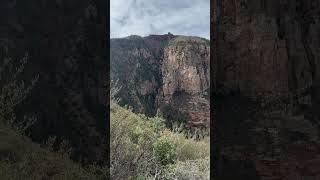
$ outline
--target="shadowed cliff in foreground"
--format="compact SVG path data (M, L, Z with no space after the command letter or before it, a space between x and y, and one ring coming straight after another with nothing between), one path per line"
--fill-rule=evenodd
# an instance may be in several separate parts
M106 130L107 91L105 86L108 78L107 68L107 35L106 2L98 0L90 1L51 1L47 0L37 1L0 1L0 45L1 49L0 58L2 62L5 58L20 59L27 53L28 57L24 72L20 78L28 82L35 76L39 76L38 81L28 97L16 110L17 120L22 120L24 116L35 116L37 120L28 132L34 141L41 142L46 141L49 136L56 136L60 140L64 139L70 142L74 151L73 158L83 162L101 161L105 155L101 147ZM5 73L3 77L10 76Z
M281 1L273 0L247 0L241 1L213 0L211 4L211 15L213 54L211 66L213 75L211 94L213 96L215 108L212 133L213 133L213 152L214 171L217 179L284 179L307 178L315 179L320 177L320 161L319 157L320 147L319 137L320 133L320 121L319 117L320 101L320 73L319 51L320 41L319 9L320 2L316 0L285 0Z

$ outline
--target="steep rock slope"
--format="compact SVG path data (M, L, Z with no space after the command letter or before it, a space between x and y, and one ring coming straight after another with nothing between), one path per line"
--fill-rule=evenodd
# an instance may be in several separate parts
M162 78L162 86L158 98L158 107L160 107L165 113L167 108L180 112L194 121L200 121L209 122L209 111L210 113L209 104L209 64L210 52L208 42L201 39L181 37L177 37L172 41L169 44L164 50L164 55L161 68ZM174 119L176 115L173 111L173 116L168 119Z
M270 178L287 179L294 177L319 176L315 170L315 164L307 168L303 165L296 170L283 173L282 169L292 169L295 163L302 164L308 163L310 159L314 159L319 153L319 137L320 131L319 120L319 85L320 81L319 50L320 44L319 1L284 0L280 1L274 0L267 1L261 0L254 1L250 0L233 1L223 0L215 0L211 3L212 19L212 28L214 55L212 65L214 75L212 93L215 97L216 108L213 132L215 139L213 144L217 179L266 179Z
M181 120L203 121L208 123L209 115L209 98L208 94L209 86L209 61L210 53L208 40L202 39L197 37L175 36L171 34L166 35L151 35L146 37L130 36L126 38L116 39L111 39L111 79L114 83L112 86L118 87L116 97L120 99L120 103L130 105L135 112L143 112L150 116L154 116L159 111L169 119L174 121Z

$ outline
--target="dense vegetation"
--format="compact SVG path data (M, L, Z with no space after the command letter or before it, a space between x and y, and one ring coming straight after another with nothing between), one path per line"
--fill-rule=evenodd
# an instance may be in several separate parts
M67 141L60 143L58 150L53 151L55 140L54 136L41 144L34 143L27 135L28 129L32 127L37 118L33 117L27 117L24 119L18 119L15 115L15 110L18 104L22 103L36 85L38 78L37 76L30 82L25 83L24 81L19 80L25 64L27 63L27 55L18 62L15 62L13 59L9 58L4 59L1 65L0 74L1 87L0 88L0 177L4 180L19 180L24 179L28 180L53 179L102 179L101 172L99 176L94 171L101 168L91 167L84 168L72 161L69 157L70 150ZM4 73L12 74L12 77L3 76ZM14 64L19 64L16 69Z
M6 180L19 180L23 179L28 180L53 179L64 179L68 180L75 179L97 179L101 178L89 169L83 169L80 165L75 163L70 160L68 154L61 148L61 152L53 152L50 148L50 144L40 146L39 144L33 143L30 139L23 135L1 124L0 127L0 175L1 179Z
M208 137L201 140L196 140L185 133L181 132L181 128L176 128L173 131L165 128L164 122L165 120L158 116L150 118L142 114L136 114L126 108L121 107L114 102L111 102L111 171L111 178L114 179L209 179L209 141Z

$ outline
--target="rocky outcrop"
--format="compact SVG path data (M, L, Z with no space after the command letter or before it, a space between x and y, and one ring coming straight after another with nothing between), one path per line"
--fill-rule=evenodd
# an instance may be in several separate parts
M208 43L200 39L196 39L183 37L178 37L171 42L165 49L161 68L162 78L162 87L159 96L158 103L161 110L166 106L186 114L193 121L201 121L209 123L209 94L209 66L210 52Z
M120 88L116 95L117 98L121 98L121 103L126 104L131 106L135 112L143 112L150 116L155 113L154 103L159 87L160 89L159 62L160 50L161 48L154 46L155 50L154 51L150 49L147 42L142 38L138 36L131 36L123 39L111 39L110 58L111 80L115 83L110 86L115 86ZM152 39L157 46L161 46L160 42L155 39Z
M143 112L150 116L154 116L157 112L161 112L167 118L174 121L183 120L202 121L208 123L209 115L209 60L210 56L209 43L207 40L196 37L175 36L170 33L166 35L151 35L143 38L138 36L130 36L126 38L116 39L111 39L111 80L116 84L112 85L119 87L116 97L120 99L120 103L130 105L135 112ZM198 114L198 116L193 116L193 114Z
M103 1L58 1L45 0L41 1L0 1L0 46L5 50L1 55L0 60L9 57L13 59L19 59L28 53L28 60L22 78L27 84L34 76L39 75L39 80L25 101L17 110L17 119L23 119L24 114L38 117L36 123L31 127L30 132L32 139L38 142L44 142L50 136L57 136L59 140L64 139L70 142L74 152L72 158L86 162L105 160L103 140L105 136L107 123L106 119L107 99L106 83L108 79L107 67L107 29L106 22L107 4Z
M298 0L282 1L273 0L269 1L259 0L255 1L245 0L237 1L215 0L211 3L212 19L212 34L214 54L211 68L213 68L212 93L216 104L213 132L214 140L212 152L214 156L214 168L218 179L284 179L276 174L271 177L266 177L256 165L256 161L266 160L279 161L279 166L271 166L268 168L280 167L283 161L293 161L288 155L291 146L298 144L305 148L315 144L320 144L319 137L320 133L319 118L319 71L319 46L320 42L319 35L319 1L302 1ZM319 174L309 175L315 179ZM294 155L299 157L298 152ZM294 162L298 162L294 157Z

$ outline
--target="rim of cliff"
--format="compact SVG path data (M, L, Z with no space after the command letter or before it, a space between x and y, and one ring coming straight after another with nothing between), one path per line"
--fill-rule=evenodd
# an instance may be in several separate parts
M164 40L171 40L169 41L173 44L168 44L171 45L181 42L188 42L205 43L209 45L210 45L210 40L207 39L202 37L194 36L178 35L174 35L169 32L168 34L159 35L155 34L151 34L147 36L132 35L124 37L114 38L109 39L112 40L117 40L121 39L134 40L143 40L141 39L157 40L161 41Z

